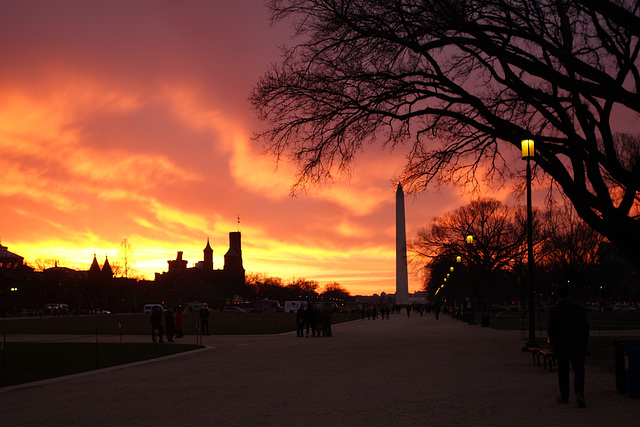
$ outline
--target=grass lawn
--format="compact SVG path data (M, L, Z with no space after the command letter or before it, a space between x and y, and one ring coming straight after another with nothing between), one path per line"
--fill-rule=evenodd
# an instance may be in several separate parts
M202 346L175 343L156 346L152 343L100 343L100 336L135 335L149 335L149 342L151 329L149 314L113 314L111 315L8 318L0 319L0 344L7 338L0 351L0 386L8 386L46 379L134 362L202 348ZM239 314L212 312L209 319L210 332L215 335L241 334L275 334L296 330L295 314L285 313L243 313ZM86 335L98 337L98 343L49 342L45 343L15 342L10 336L19 334L68 335ZM199 331L199 316L193 313L186 313L183 319L183 330L186 336L195 336ZM334 323L344 322L360 316L359 314L337 313L331 318Z
M593 365L604 369L611 372L615 372L615 350L614 341L633 341L640 342L640 337L618 336L620 337L590 337L589 342L589 354L585 362L589 365Z
M74 316L68 315L56 317L47 316L40 317L0 318L0 335L23 334L104 335L150 335L151 331L150 318L149 314L131 314L92 315ZM208 323L211 335L275 334L287 332L296 330L295 313L224 313L215 311L210 314ZM183 330L185 335L196 335L199 331L199 316L195 313L185 313L183 319ZM332 322L337 323L360 318L360 313L335 313L332 317Z
M619 330L640 329L640 311L632 312L625 312L602 311L598 312L586 312L591 331L606 330ZM496 313L491 313L491 327L498 329L516 330L521 329L528 332L528 312L498 312ZM535 314L535 321L536 331L541 331L546 336L547 323L548 319L548 311L537 311ZM480 321L480 315L476 315L476 322Z
M151 343L51 343L16 342L2 343L0 354L0 386L9 386L47 379L135 362L189 351L202 348L202 346L185 344L155 345Z

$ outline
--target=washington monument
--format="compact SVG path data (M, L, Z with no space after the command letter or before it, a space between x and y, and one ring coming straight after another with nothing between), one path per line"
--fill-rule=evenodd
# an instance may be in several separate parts
M408 304L409 300L408 287L407 257L406 238L405 216L404 199L404 193L401 184L398 184L396 194L396 304Z

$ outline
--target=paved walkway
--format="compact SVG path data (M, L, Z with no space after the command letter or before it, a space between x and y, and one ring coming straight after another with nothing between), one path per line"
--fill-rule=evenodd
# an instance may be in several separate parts
M431 316L408 318L404 315L391 315L391 320L359 321L334 326L334 336L330 338L297 338L294 333L272 336L204 336L205 350L165 359L70 377L33 386L9 389L0 392L0 421L5 426L48 426L61 425L106 426L198 425L247 426L378 426L382 425L485 426L591 425L631 425L640 418L640 399L630 398L616 391L614 375L587 365L586 398L589 408L579 409L572 398L570 405L556 405L557 377L532 363L530 353L521 353L520 331L501 331L464 324L444 316L437 321ZM150 337L125 337L125 341L146 340Z

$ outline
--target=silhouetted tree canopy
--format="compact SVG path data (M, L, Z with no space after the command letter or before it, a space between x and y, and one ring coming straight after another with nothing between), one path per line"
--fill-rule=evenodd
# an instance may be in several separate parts
M482 298L485 293L492 291L488 288L504 271L509 270L514 262L520 261L525 258L527 232L525 225L525 214L522 209L505 205L494 199L480 199L461 207L454 211L432 220L428 226L420 229L416 238L410 242L409 247L413 260L430 268L430 275L427 285L433 290L442 284L442 275L447 273L450 266L458 267L455 276L463 274L459 267L464 266L468 276L466 280ZM541 233L536 233L534 241L537 246L543 239ZM473 235L473 244L467 244L465 239L468 234ZM461 257L461 264L455 259ZM535 227L538 232L543 227Z
M298 44L284 49L283 60L264 75L252 92L251 100L258 113L270 126L260 135L268 152L294 159L300 168L294 188L333 179L337 173L348 171L356 155L371 143L390 147L410 143L406 169L401 177L406 189L417 191L433 182L476 183L480 179L508 179L513 175L508 163L519 148L521 136L530 131L536 138L535 165L553 179L588 225L608 238L627 256L640 266L640 223L638 215L640 179L640 141L637 135L627 134L613 120L637 120L640 109L638 56L640 31L639 2L634 0L270 0L273 21L293 21Z
M351 295L349 291L337 282L335 282L326 285L323 292L321 294L321 298L329 300L335 300L344 301L350 299Z

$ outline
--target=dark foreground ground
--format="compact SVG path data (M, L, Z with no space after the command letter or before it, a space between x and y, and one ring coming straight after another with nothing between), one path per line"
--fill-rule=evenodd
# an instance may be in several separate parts
M640 399L630 398L616 391L614 373L587 363L586 396L588 408L579 410L572 395L570 405L556 405L557 376L533 364L529 353L522 353L521 331L498 330L473 326L444 317L437 321L431 316L407 318L405 314L392 316L391 320L359 321L335 325L332 338L297 338L295 332L273 336L204 336L206 349L177 356L18 387L0 389L0 425L7 426L79 425L86 426L215 425L230 426L378 426L382 425L497 426L581 425L585 426L634 425L640 417ZM127 336L126 342L149 341L148 336Z

